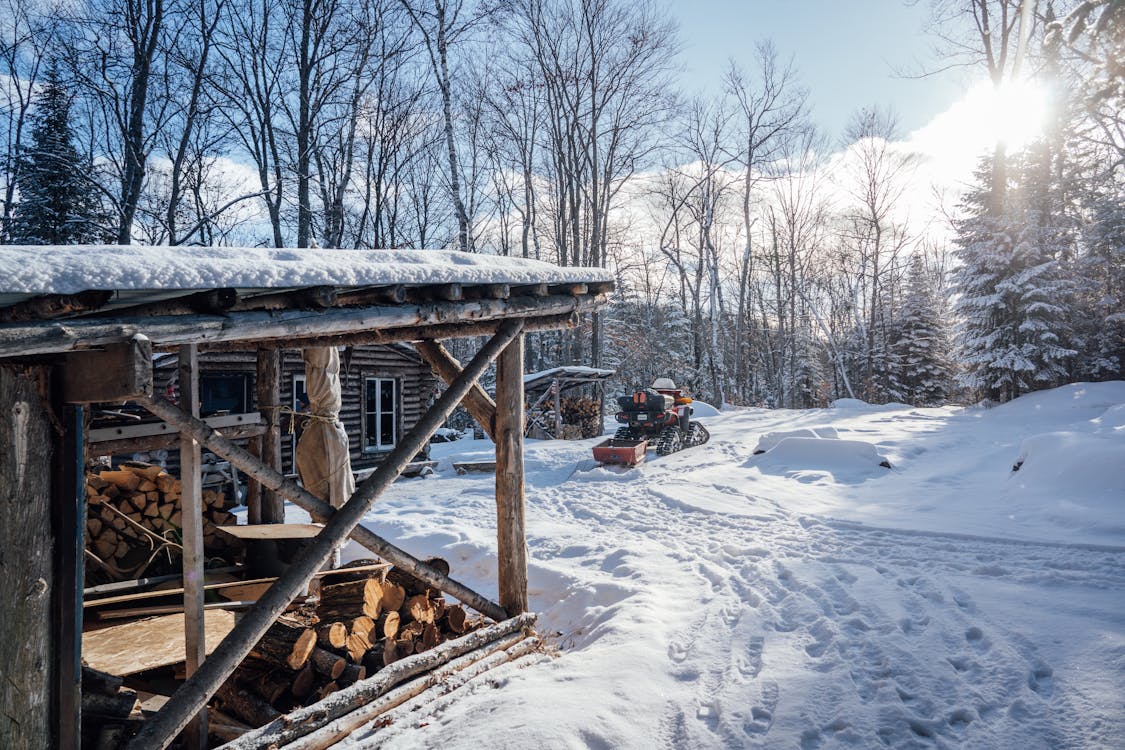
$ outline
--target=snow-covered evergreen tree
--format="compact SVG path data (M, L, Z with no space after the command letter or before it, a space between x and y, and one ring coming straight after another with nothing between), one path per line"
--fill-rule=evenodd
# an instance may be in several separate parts
M1125 373L1125 185L1112 183L1087 196L1088 222L1083 232L1084 254L1077 260L1078 336L1080 347L1074 375L1081 380L1102 380L1116 378Z
M955 309L960 319L960 347L965 370L959 377L963 385L989 398L1004 402L1032 390L1051 387L1066 379L1068 358L1076 352L1065 345L1069 331L1068 286L1058 256L1060 230L1040 205L1029 205L1019 183L1007 186L1004 195L996 196L988 187L979 187L968 194L964 202L965 216L956 222L956 254L962 265L954 273L954 290L958 297ZM978 174L980 186L991 185L991 166L986 162ZM1028 170L1010 169L1006 173L1028 180Z
M917 255L911 261L906 295L893 326L891 354L893 364L892 389L899 394L897 398L917 406L935 406L944 403L950 393L953 377L948 334L932 273L927 269L921 256Z
M91 165L82 158L73 144L70 120L70 97L56 65L51 65L35 109L30 143L20 155L19 200L12 225L11 240L13 244L53 245L81 243L96 240L98 233L95 221L98 203L93 183L89 179Z

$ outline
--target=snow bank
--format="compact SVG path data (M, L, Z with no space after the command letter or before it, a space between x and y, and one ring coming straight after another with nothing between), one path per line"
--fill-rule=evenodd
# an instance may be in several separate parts
M693 417L715 417L721 414L720 410L708 403L697 400L693 400L691 405L693 409Z
M870 443L856 440L824 439L817 437L785 437L765 453L750 459L747 466L755 466L764 474L779 474L806 482L812 482L827 478L842 483L853 483L883 475L890 464Z
M1101 533L1125 533L1125 519L1121 516L1125 502L1125 434L1117 435L1085 434L1073 432L1053 432L1033 436L1023 441L1008 483L1007 498L1012 516L1022 516L1022 521L1059 526L1074 530L1096 530Z
M90 289L119 290L199 289L227 287L256 289L316 286L350 286L453 283L477 284L496 283L522 284L545 283L569 283L613 280L606 269L564 268L536 260L437 250L266 249L262 248L217 248L150 246L9 246L0 248L0 293L71 294Z
M838 439L837 429L829 426L794 430L769 432L761 436L754 450L754 454L760 454L769 451L784 439L791 437L818 439Z
M830 408L839 409L851 409L870 408L870 404L860 399L848 398L842 398L831 401Z

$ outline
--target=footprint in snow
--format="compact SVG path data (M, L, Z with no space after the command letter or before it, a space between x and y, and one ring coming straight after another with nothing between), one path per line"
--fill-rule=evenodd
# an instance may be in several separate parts
M751 708L749 720L743 724L743 730L748 736L763 735L769 731L772 726L774 715L779 698L779 688L777 683L769 681L763 683L761 689L761 702Z

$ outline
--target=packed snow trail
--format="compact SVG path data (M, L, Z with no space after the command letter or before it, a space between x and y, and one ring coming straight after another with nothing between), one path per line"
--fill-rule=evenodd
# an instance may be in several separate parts
M877 528L803 511L807 494L875 496L889 491L914 492L928 480L898 454L894 472L861 482L762 477L752 453L756 435L814 415L793 412L748 414L715 419L712 443L626 470L597 467L584 457L587 443L528 444L528 518L532 609L543 613L542 626L559 632L560 659L525 670L507 669L436 714L353 737L354 746L467 747L486 742L498 747L871 747L1096 748L1125 746L1125 547L1109 545L1007 539L944 529ZM401 484L371 521L449 559L460 575L491 589L492 478L470 476ZM908 445L907 436L931 435L944 444L961 443L960 462L976 461L981 450L941 414L928 421L914 413L892 420L896 435L873 434L884 451ZM852 437L888 414L868 415L838 425ZM971 485L972 476L950 475L949 487ZM1000 452L1005 455L1021 441L1013 435Z

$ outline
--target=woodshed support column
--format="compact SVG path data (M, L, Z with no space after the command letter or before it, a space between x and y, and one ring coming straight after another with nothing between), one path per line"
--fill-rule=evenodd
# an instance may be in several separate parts
M272 347L268 348L258 348L257 359L256 388L258 406L266 423L266 432L262 435L260 457L265 464L271 468L281 471L281 453L280 414L279 406L280 402L282 358L280 349ZM284 499L272 490L262 487L260 491L260 523L284 523Z
M0 747L10 750L37 750L52 743L56 728L53 706L52 674L59 655L52 640L51 607L55 576L52 563L54 542L50 516L52 476L52 429L46 407L40 400L39 382L49 382L46 368L21 366L0 366L0 410L5 416L0 422L0 541L0 575L5 583L0 588L0 669L5 684L0 689Z
M181 433L180 454L182 497L183 584L184 594L186 675L189 677L197 671L205 656L204 613L204 556L202 530L201 448L199 443L188 433ZM198 350L196 345L183 345L179 352L179 376L180 406L187 413L198 418L200 409L199 394ZM207 735L206 707L203 707L185 729L185 745L190 750L199 750L206 747Z
M497 360L496 377L496 490L497 516L499 603L511 617L528 610L524 488L523 443L524 425L523 352L523 338L521 334L507 346Z

